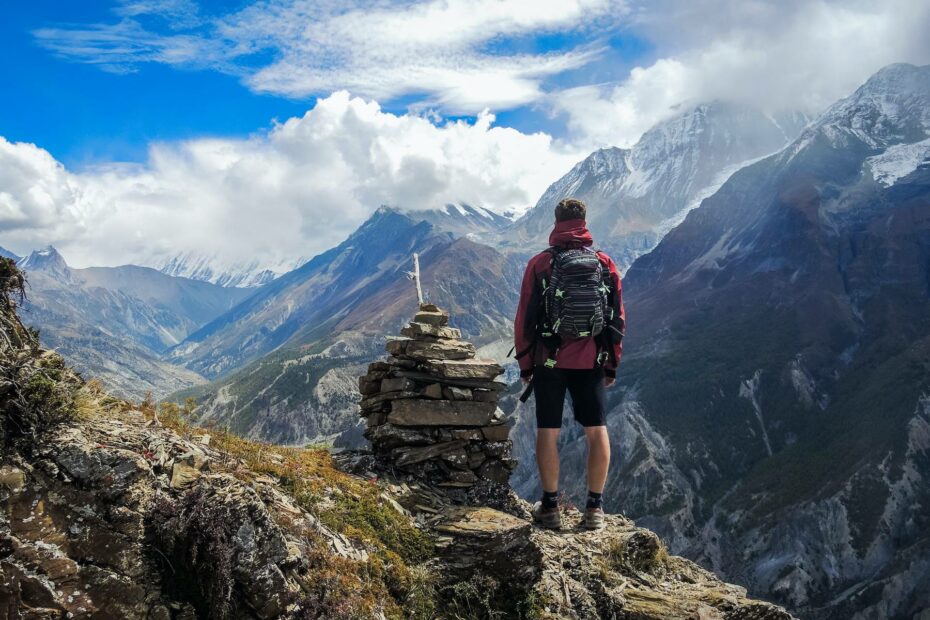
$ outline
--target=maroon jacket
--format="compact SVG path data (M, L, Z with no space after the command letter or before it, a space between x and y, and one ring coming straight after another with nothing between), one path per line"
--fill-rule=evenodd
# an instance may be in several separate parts
M535 339L536 311L533 293L542 277L550 278L552 258L551 252L543 251L529 261L522 282L520 298L514 325L515 347L516 352L531 351L518 359L522 377L531 376L534 365L543 365L549 353L542 342L536 341L535 351L531 348ZM577 369L595 368L599 348L593 336L561 342L556 359L556 368ZM550 246L567 248L588 247L594 243L583 219L557 222L549 238ZM611 258L599 250L597 254L603 265L608 269L617 291L616 310L625 323L620 274ZM622 341L614 343L614 359L605 363L605 372L608 377L616 377L616 365L620 359L622 351Z

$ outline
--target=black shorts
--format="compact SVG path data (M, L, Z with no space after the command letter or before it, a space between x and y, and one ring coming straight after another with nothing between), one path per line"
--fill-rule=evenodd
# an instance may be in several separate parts
M606 403L604 379L604 372L602 368L588 369L564 369L535 366L533 376L533 391L535 399L537 428L561 428L566 390L570 394L575 421L586 427L605 426L605 413Z

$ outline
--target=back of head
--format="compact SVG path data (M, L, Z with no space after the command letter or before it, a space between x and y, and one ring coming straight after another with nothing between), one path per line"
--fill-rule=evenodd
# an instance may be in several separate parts
M584 202L580 200L572 198L567 198L560 201L555 208L555 218L556 222L579 219L583 220L586 219L586 206Z

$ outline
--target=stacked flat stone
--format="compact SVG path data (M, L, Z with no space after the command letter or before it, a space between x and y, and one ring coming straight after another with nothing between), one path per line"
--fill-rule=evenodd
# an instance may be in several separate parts
M497 406L498 394L507 385L494 379L503 373L503 368L492 360L476 359L474 345L462 340L460 330L448 326L449 314L432 304L421 304L412 322L401 330L402 338L390 339L385 345L390 357L369 365L367 374L359 378L361 415L367 419L366 436L379 463L446 487L470 487L482 479L506 485L517 462L511 458L512 446L503 413Z

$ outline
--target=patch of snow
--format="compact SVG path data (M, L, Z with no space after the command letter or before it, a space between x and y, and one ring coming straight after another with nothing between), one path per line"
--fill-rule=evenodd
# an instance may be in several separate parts
M923 164L930 164L930 138L915 143L894 145L885 150L882 154L868 158L866 164L875 180L884 186L891 186L899 179L905 177Z
M755 372L751 378L743 381L740 386L739 391L739 396L750 401L761 429L762 436L765 447L769 456L773 456L773 451L771 447L764 421L761 407L758 401L757 394L760 383L762 370L760 369Z

